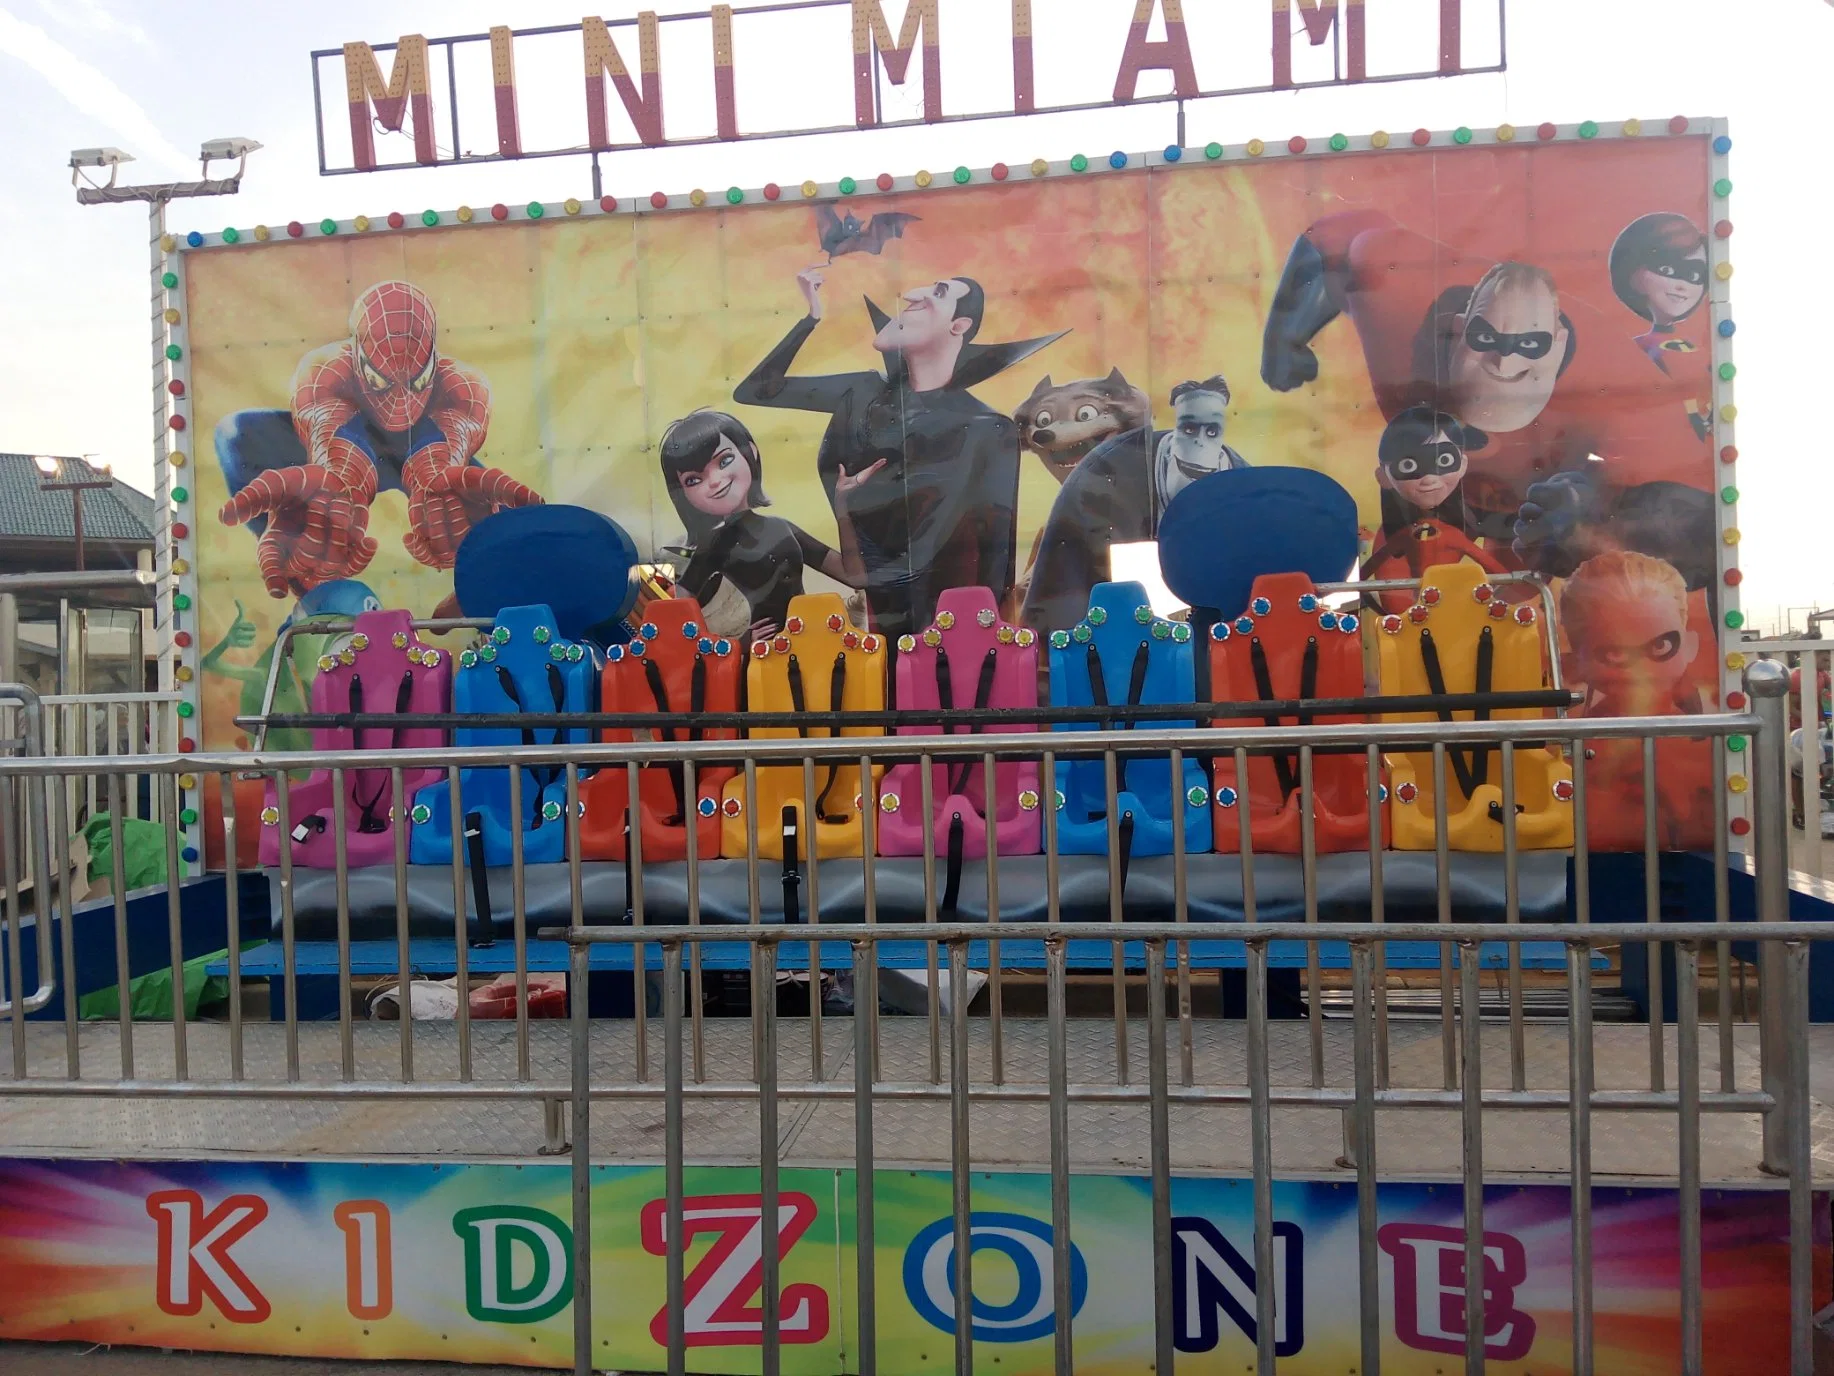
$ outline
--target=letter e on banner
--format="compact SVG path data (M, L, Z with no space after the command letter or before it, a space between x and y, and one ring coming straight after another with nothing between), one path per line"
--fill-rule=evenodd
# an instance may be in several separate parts
M1378 1245L1392 1257L1396 1337L1407 1347L1450 1355L1463 1355L1466 1340L1464 1238L1462 1228L1393 1222L1378 1229ZM1525 1247L1513 1235L1497 1232L1484 1233L1484 1347L1489 1360L1512 1361L1528 1355L1537 1327L1531 1316L1515 1307L1515 1288L1527 1278Z
M572 1231L560 1218L540 1209L511 1206L485 1206L458 1211L452 1225L464 1244L467 1313L480 1322L525 1324L543 1321L567 1307L572 1297Z
M759 1346L763 1337L763 1308L756 1301L762 1288L762 1198L758 1193L691 1197L683 1201L683 1251L700 1232L714 1234L710 1248L684 1277L683 1326L686 1346ZM779 1298L781 1341L789 1345L821 1342L830 1332L829 1294L816 1283L782 1285ZM786 1257L817 1218L817 1203L806 1193L791 1191L780 1194L777 1226L779 1259ZM655 1256L667 1255L666 1200L654 1198L642 1208L639 1233L645 1250ZM659 1346L668 1343L669 1316L666 1307L654 1315L649 1329Z
M208 1213L198 1192L175 1188L148 1194L145 1207L158 1226L156 1305L164 1314L193 1317L201 1312L206 1297L228 1322L243 1324L262 1323L270 1317L271 1306L267 1298L230 1256L231 1249L268 1216L268 1203L258 1195L246 1194L231 1195Z
M334 1221L345 1237L347 1307L353 1317L365 1320L385 1319L392 1311L392 1241L390 1212L385 1204L371 1200L341 1202L334 1210Z

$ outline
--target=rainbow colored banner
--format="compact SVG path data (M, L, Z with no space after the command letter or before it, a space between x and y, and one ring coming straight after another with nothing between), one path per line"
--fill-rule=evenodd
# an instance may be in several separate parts
M35 1161L0 1161L0 1337L310 1356L571 1365L573 1267L566 1165ZM1251 1188L1245 1180L1192 1178L1172 1182L1174 1324L1181 1372L1237 1373L1253 1363L1257 1285L1273 1286L1281 1372L1341 1375L1359 1363L1355 1186L1299 1180L1275 1184L1273 1276L1255 1274ZM1502 1185L1486 1191L1487 1343L1493 1371L1546 1376L1570 1370L1569 1196L1564 1186ZM1052 1370L1052 1216L1047 1175L976 1175L972 1200L975 1368L1020 1376ZM1140 1177L1086 1175L1072 1178L1074 1340L1078 1373L1141 1373L1154 1359L1150 1182ZM1383 1183L1378 1197L1384 1371L1431 1376L1464 1354L1462 1196L1457 1184ZM1673 1372L1679 1360L1677 1196L1671 1189L1599 1188L1593 1202L1597 1368L1622 1376ZM760 1370L762 1228L756 1171L716 1166L686 1171L686 1327L691 1371L738 1374ZM882 1171L875 1181L879 1369L893 1376L954 1369L950 1179L946 1173ZM1787 1195L1777 1188L1704 1192L1705 1349L1710 1370L1768 1376L1787 1367ZM780 1195L782 1370L816 1376L858 1370L852 1172L785 1170ZM666 1360L664 1189L661 1168L608 1166L593 1170L594 1367L656 1371Z

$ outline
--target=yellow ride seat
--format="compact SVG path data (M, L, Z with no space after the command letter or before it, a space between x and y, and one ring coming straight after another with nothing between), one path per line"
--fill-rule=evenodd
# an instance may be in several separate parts
M747 713L883 711L887 657L883 638L848 624L842 598L833 593L805 594L791 600L782 631L772 639L753 642L747 672ZM757 809L759 856L781 860L786 810L794 814L800 855L824 858L856 857L863 855L860 773L858 764L817 764L814 773L817 817L812 828L803 816L805 796L803 768L788 764L757 769L757 799L747 800L743 772L726 782L721 807L721 855L731 859L748 855L747 806ZM836 734L830 727L748 727L749 739L825 738ZM852 737L884 736L882 726L847 727L837 734ZM873 768L874 797L882 767Z
M1476 563L1427 567L1416 600L1406 611L1382 616L1378 641L1382 696L1534 691L1549 686L1542 614L1533 602L1510 603ZM1494 745L1445 750L1447 847L1458 851L1500 852L1504 845L1501 750ZM1565 849L1573 844L1571 768L1558 746L1516 748L1514 778L1517 845L1523 849ZM1433 756L1429 750L1389 755L1392 844L1398 850L1428 850L1436 846ZM1547 717L1545 709L1527 709L1384 714L1389 721L1521 720Z

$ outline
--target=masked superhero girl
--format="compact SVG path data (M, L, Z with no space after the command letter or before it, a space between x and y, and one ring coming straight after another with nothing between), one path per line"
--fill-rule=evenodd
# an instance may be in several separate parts
M1610 250L1609 271L1617 298L1652 327L1634 340L1662 371L1670 373L1674 357L1699 352L1699 344L1677 333L1675 326L1693 314L1707 298L1707 252L1705 235L1687 216L1667 211L1640 216L1620 233Z
M216 432L216 451L231 495L219 517L227 525L245 524L256 534L259 569L270 594L279 599L364 570L376 554L376 542L366 534L369 508L379 490L405 490L410 528L403 542L416 562L449 569L470 526L499 508L541 503L536 492L475 460L489 427L489 386L476 371L438 352L435 310L422 290L404 281L384 281L360 293L352 307L349 337L307 352L293 376L291 406L284 410L247 410L226 416Z
M1497 559L1476 543L1460 488L1469 466L1468 454L1489 443L1486 434L1428 406L1414 406L1401 411L1386 427L1379 443L1377 475L1383 517L1381 539L1360 572L1364 580L1420 578L1427 567L1469 559L1492 573L1504 572ZM1414 600L1411 592L1382 593L1383 604L1391 611L1403 611Z
M757 510L770 504L763 490L759 449L748 427L730 414L702 409L674 422L663 434L659 458L670 497L686 529L688 563L678 582L684 592L700 601L706 623L716 635L767 639L782 626L790 600L802 592L805 565L854 589L865 586L866 575L848 506L850 494L886 464L883 458L850 476L843 468L834 479L833 504L841 547L838 552L788 521Z

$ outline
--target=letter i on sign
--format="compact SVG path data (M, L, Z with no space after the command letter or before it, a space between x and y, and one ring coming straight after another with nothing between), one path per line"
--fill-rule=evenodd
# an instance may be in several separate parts
M387 1318L392 1311L392 1241L389 1209L379 1201L360 1200L340 1203L334 1211L335 1222L345 1236L347 1307L352 1316L365 1321Z

